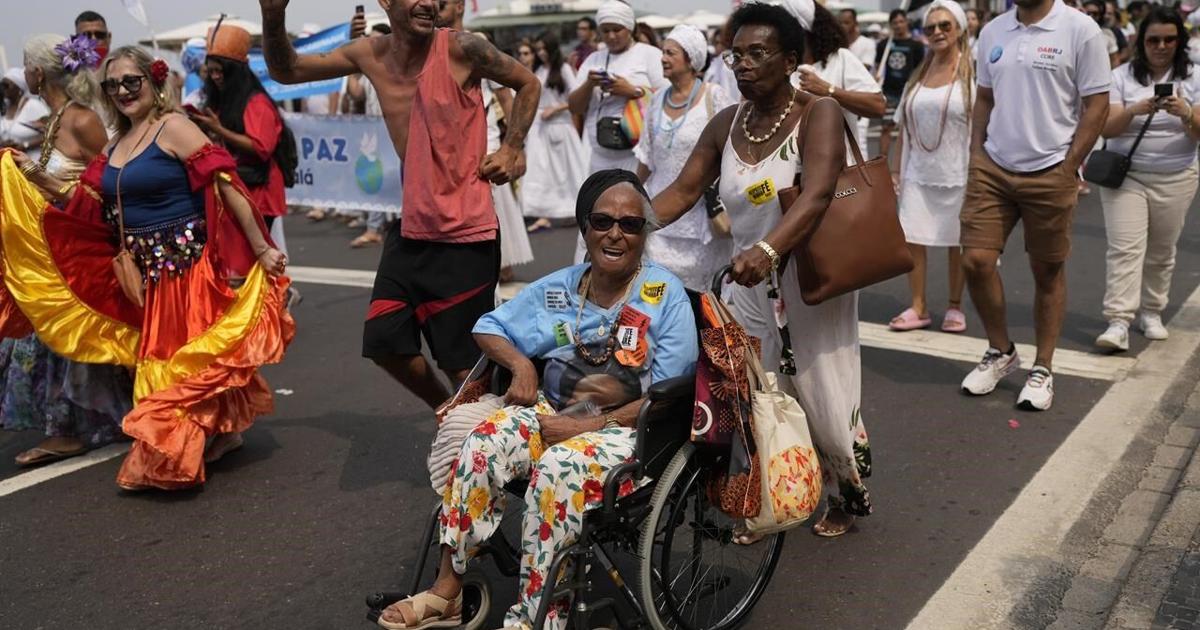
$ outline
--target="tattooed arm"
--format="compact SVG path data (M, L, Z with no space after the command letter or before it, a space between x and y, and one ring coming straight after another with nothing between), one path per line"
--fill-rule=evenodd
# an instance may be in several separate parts
M368 45L366 39L355 40L332 51L316 55L298 55L285 28L285 10L289 0L260 0L263 20L263 52L271 78L282 84L293 84L342 77L360 71L353 55L359 48Z
M498 185L519 178L525 171L524 145L527 134L536 114L542 85L531 72L509 56L499 51L485 39L477 35L455 32L455 42L472 68L472 80L491 80L513 90L515 94L506 120L507 130L500 150L486 157L480 167L480 175Z

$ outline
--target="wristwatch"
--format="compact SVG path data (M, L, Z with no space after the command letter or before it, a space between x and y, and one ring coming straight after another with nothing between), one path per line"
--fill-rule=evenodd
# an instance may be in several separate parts
M835 87L832 83L831 85L830 83L828 91L828 95L829 97L833 97L835 93Z
M604 422L603 429L616 428L620 428L623 426L617 418L610 414L604 417Z

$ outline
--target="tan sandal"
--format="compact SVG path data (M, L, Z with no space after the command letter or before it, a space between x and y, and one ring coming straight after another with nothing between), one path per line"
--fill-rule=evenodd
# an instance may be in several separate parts
M430 628L452 628L462 624L462 592L452 600L448 600L426 591L394 603L383 611L378 620L378 625L389 630L422 630ZM396 607L407 602L411 609L411 613L407 613ZM401 617L398 621L390 621L385 618L390 612Z
M827 509L821 520L812 526L812 532L819 537L832 538L841 536L847 533L854 528L855 520L854 516L842 512L849 520L842 526L834 526L827 523L830 514L833 510Z

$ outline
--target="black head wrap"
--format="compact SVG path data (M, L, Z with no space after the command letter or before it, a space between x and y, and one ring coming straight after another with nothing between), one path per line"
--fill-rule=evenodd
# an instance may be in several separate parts
M639 179L633 172L621 169L609 169L595 172L585 180L578 193L576 208L576 220L581 233L586 233L587 227L587 217L592 212L597 201L604 192L617 184L626 183L632 184L636 191L649 201L650 197Z

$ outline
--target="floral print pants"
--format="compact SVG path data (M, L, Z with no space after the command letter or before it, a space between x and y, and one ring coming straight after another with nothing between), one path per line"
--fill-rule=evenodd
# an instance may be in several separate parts
M510 406L497 411L473 430L464 443L444 493L439 542L452 548L454 569L460 574L465 572L468 559L496 532L507 503L504 485L515 479L528 478L529 484L524 499L526 506L522 529L520 586L518 600L506 615L505 624L530 626L537 611L548 571L556 553L575 541L582 529L583 512L603 502L603 481L609 470L634 457L634 429L614 428L585 433L545 449L536 414L555 414L543 398L533 407ZM565 629L566 617L556 608L550 611L545 628ZM626 480L619 489L622 496L633 490L633 480Z

